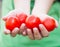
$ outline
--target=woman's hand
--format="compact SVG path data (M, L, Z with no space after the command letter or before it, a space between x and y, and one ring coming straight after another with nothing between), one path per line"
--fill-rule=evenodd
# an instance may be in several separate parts
M25 30L26 32L26 28L24 23L22 24L21 24L20 28L15 27L12 31L9 30L5 28L4 32L5 34L9 34L14 37L18 34L26 35ZM16 14L18 14L22 13L22 11L20 10L13 10L9 12L6 17L3 17L3 19L6 23L7 18L9 18L11 16L16 16ZM24 13L25 12L23 12L23 13ZM22 31L21 32L21 30L22 30Z
M53 17L51 17L45 14L49 13L48 12L50 8L54 1L54 0L49 1L51 0L42 1L44 0L35 0L35 2L34 7L32 11L32 15L34 15L40 18L42 22L44 20L46 20L44 19L48 17L51 18ZM29 29L27 29L27 33L29 38L34 40L37 39L38 40L48 36L49 35L49 31L47 30L43 24L39 24L39 29L37 28L33 28L33 30ZM56 24L56 27L58 27L58 22L53 18L54 19Z
M35 39L38 40L43 38L49 36L49 32L50 33L45 27L43 24L39 24L39 29L35 27L35 29L34 27L32 31L31 29L27 28L27 34L30 39L35 40ZM41 14L41 15L37 17L40 17L41 21L42 21L49 17L50 18L54 19L56 24L56 27L54 28L58 27L58 22L52 17L45 14Z

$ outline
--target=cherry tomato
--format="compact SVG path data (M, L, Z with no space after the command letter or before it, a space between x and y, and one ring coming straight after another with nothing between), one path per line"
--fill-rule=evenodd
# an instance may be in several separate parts
M25 23L25 21L27 17L27 15L23 13L19 14L17 14L17 16L21 24L24 23Z
M27 27L32 29L32 28L40 26L38 25L42 23L41 22L39 18L34 16L30 16L29 18L28 16L25 22Z
M12 31L15 27L18 27L19 28L21 24L20 23L18 18L13 16L10 16L12 17L7 18L5 25L6 25L6 28Z
M49 32L53 30L54 30L55 26L56 28L55 21L55 20L51 18L46 18L43 22L43 24Z

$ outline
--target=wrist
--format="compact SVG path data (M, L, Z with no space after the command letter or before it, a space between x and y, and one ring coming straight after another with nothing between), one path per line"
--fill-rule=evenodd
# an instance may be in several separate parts
M45 13L35 13L37 12L31 14L33 15L40 18L42 21L48 17L50 16Z
M15 12L20 13L24 13L28 15L30 14L30 11L25 11L21 9L14 9Z
M20 11L25 13L30 14L30 0L14 0L15 8L15 9L20 10Z
M47 14L49 12L44 8L42 8L38 6L34 6L33 11L32 9L32 13L40 13L41 14L42 13Z
M39 9L40 8L35 8L32 10L32 14L35 15L39 16L44 15L44 16L47 15L47 12Z
M35 3L34 8L32 13L36 12L37 13L43 13L47 14L48 13L51 6L54 1L55 0L43 0L45 1L41 0L35 0Z

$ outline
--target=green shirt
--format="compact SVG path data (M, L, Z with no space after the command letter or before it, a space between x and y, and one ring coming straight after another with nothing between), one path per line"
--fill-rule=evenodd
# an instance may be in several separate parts
M0 47L60 47L60 27L59 27L53 31L52 31L48 37L44 38L41 40L31 40L26 36L27 37L18 35L14 38L9 35L5 35L3 34L4 28L4 23L1 19L1 24L0 37ZM2 16L4 16L10 11L14 9L14 4L13 0L3 0L2 7ZM59 21L59 19L60 15L59 17L60 13L59 14L60 10L59 12L60 8L60 3L56 2L52 5L52 6L49 13L48 14L55 18L55 19ZM31 8L33 8L33 4L34 0L32 0L31 3Z

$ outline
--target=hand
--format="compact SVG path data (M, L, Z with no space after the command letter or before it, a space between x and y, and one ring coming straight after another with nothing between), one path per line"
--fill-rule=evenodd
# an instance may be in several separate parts
M20 35L21 34L24 36L26 36L26 33L25 24L23 23L20 28L20 29L16 27L17 28L15 28L11 31L5 28L4 32L6 35L10 34L13 38L14 37L18 34Z
M50 32L47 30L43 24L39 24L39 29L35 27L36 28L32 28L34 29L32 30L28 28L27 31L28 37L33 40L37 39L38 40L48 36ZM48 18L53 18L55 20L56 26L57 27L58 27L58 23L57 22L54 18L49 16L45 14L41 14L43 15L40 15L40 18L42 22L45 18L50 17ZM39 16L38 15L38 17L39 17Z
M43 39L41 38L46 37L50 34L49 33L46 29L41 23L39 26L39 30L38 28L33 28L33 32L31 29L27 29L27 33L29 38L33 40L36 40L34 39L38 40ZM41 30L41 31L40 32L40 30Z
M5 28L4 33L7 34L11 34L11 36L15 37L17 34L21 34L25 35L24 30L25 32L25 24L23 23L20 27L20 29L16 27L17 28L15 28L11 31ZM11 16L16 16L16 14L20 14L22 12L19 10L12 10L14 11L10 11L5 18L4 16L3 19L5 22L7 19L8 18ZM23 32L21 32L22 29Z

